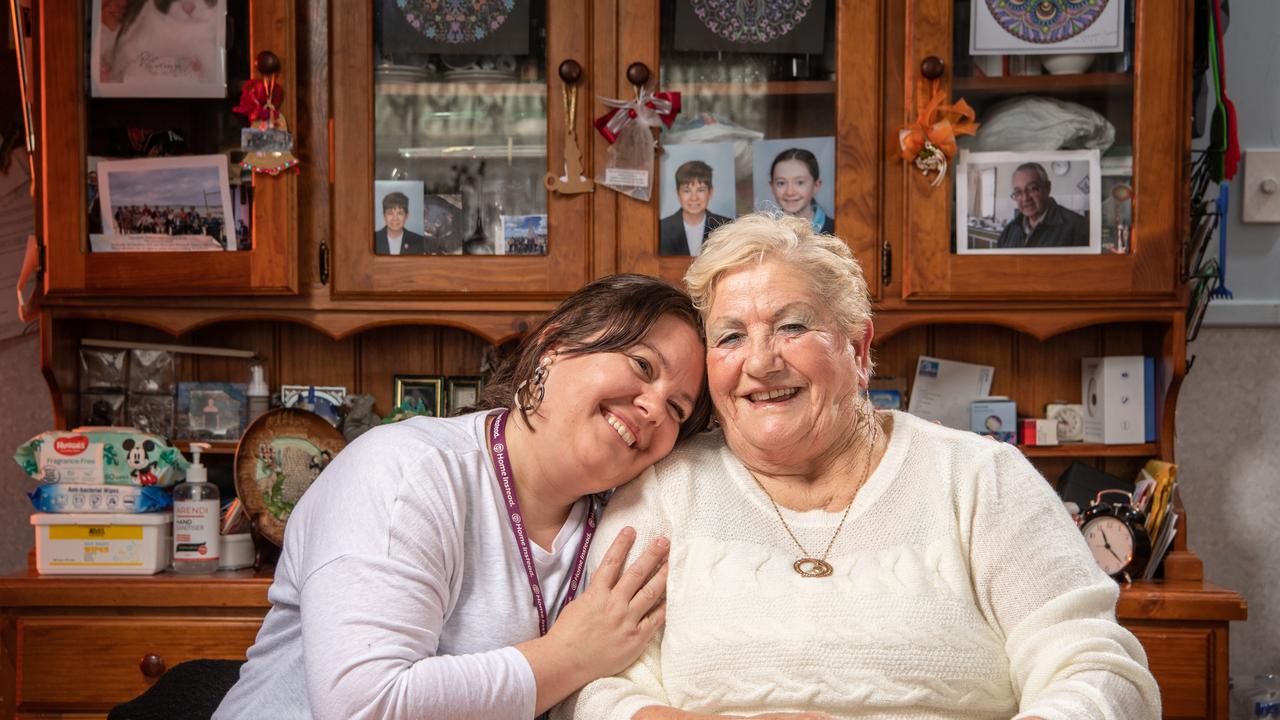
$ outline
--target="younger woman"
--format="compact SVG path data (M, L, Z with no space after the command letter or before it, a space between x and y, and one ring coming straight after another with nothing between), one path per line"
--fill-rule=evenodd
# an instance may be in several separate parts
M526 340L486 389L480 406L495 409L448 419L415 418L367 432L336 457L293 510L269 598L273 604L239 677L214 718L506 718L529 720L593 679L619 672L635 660L664 618L666 540L656 539L630 568L622 568L635 534L624 530L584 592L584 563L601 507L593 497L631 480L705 425L710 413L698 316L686 294L657 279L622 274L593 282L563 302Z
M811 151L801 148L789 148L778 154L772 162L770 186L777 204L788 215L799 217L809 221L815 232L829 235L834 233L834 218L826 213L816 200L817 193L822 186L817 158Z

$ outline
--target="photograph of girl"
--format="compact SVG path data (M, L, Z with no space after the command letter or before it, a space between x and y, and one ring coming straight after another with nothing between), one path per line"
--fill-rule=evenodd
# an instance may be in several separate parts
M834 137L816 137L763 140L753 143L753 191L755 206L758 211L777 211L808 220L816 231L826 234L835 233L834 210L834 184L823 182L834 178Z

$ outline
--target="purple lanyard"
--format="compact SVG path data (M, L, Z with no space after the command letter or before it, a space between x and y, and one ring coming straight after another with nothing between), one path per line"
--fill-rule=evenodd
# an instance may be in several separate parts
M539 618L540 637L548 631L548 619L541 588L531 554L530 546L524 526L519 504L513 485L513 475L506 446L505 428L508 412L504 410L495 415L489 439L489 448L502 491L510 523L526 572ZM594 506L588 508L587 518L571 575L566 596L561 606L561 611L575 596L584 573L587 554L597 522Z

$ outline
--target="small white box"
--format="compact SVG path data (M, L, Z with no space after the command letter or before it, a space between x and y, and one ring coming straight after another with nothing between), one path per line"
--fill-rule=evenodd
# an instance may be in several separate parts
M1082 359L1082 394L1084 409L1084 441L1107 444L1142 444L1145 440L1145 386L1144 370L1145 360L1143 356L1111 356Z
M172 549L172 513L115 514L34 513L30 520L36 532L37 571L41 574L71 574L150 575L164 571L170 565Z

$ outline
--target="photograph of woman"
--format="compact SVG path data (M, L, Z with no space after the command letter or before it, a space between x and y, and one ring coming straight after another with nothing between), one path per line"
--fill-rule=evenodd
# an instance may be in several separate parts
M337 455L303 496L290 516L269 596L272 606L235 684L214 718L534 718L592 679L617 673L632 663L664 619L666 540L647 540L640 559L623 565L635 533L618 531L587 580L583 568L601 510L600 494L626 483L706 426L709 415L701 325L688 295L663 281L639 275L614 275L592 282L556 307L484 385L476 411L450 418L417 417L372 429Z
M758 141L752 145L754 175L753 180L756 207L760 210L780 210L787 215L803 218L811 223L815 231L827 234L835 233L833 186L823 184L824 178L830 179L834 165L834 139L829 137Z
M557 709L555 717L581 720L714 717L901 718L961 720L1159 718L1162 700L1140 643L1115 617L1119 586L1099 568L1058 496L1016 447L894 411L877 411L864 394L871 375L873 327L867 281L847 245L837 237L817 233L807 219L756 214L737 219L714 232L684 278L707 332L708 383L719 429L698 436L616 493L600 528L601 542L633 527L638 549L652 537L670 538L666 623L637 662L618 675L594 681ZM590 564L604 560L605 541L592 550Z

